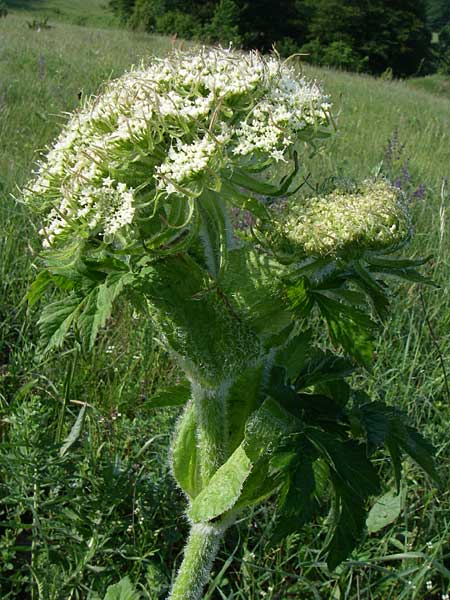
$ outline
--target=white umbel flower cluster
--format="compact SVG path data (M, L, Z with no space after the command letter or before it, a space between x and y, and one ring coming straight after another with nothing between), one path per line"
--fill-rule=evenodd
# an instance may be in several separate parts
M224 168L229 175L236 168L283 160L300 137L305 140L305 129L313 136L318 127L327 123L330 104L317 84L300 78L293 67L274 56L265 58L257 53L246 54L218 48L192 53L176 52L166 59L157 59L149 65L137 67L106 86L102 94L89 100L72 117L56 142L39 166L34 180L27 189L26 196L46 213L47 221L41 232L48 246L77 234L82 239L95 236L108 239L118 234L139 237L134 230L138 208L150 205L155 199L169 203L172 196L196 198L214 178L216 187Z
M289 211L289 216L283 224L283 236L296 247L300 247L306 255L334 255L354 249L360 251L366 249L382 249L399 243L409 236L411 229L411 221L409 211L404 201L400 198L398 190L394 189L384 179L374 182L366 182L359 193L350 193L334 192L324 197L315 197L303 200Z

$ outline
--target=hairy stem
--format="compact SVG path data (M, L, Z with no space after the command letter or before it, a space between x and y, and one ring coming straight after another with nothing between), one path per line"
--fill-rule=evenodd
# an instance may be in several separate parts
M228 417L227 396L230 386L226 382L216 389L205 389L194 383L191 387L197 422L197 431L202 485L205 486L219 467L228 459Z
M170 594L167 600L198 600L201 598L203 589L208 581L211 569L219 547L222 538L227 527L225 524L198 523L192 525L190 535L184 550L184 557Z

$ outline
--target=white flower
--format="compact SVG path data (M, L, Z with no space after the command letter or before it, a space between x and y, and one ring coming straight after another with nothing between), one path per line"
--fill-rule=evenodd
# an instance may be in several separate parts
M205 186L216 185L221 169L227 167L229 173L250 161L285 161L287 152L305 128L326 123L329 103L317 84L299 77L293 68L274 57L264 58L256 52L247 54L216 48L193 53L177 52L165 59L157 59L148 66L136 67L119 79L108 84L101 95L88 101L72 118L38 167L35 180L28 187L25 197L37 203L42 199L49 208L42 232L45 246L49 246L77 231L83 236L103 234L114 236L134 223L134 217L142 195L144 204L161 195L169 201L172 194L199 195Z

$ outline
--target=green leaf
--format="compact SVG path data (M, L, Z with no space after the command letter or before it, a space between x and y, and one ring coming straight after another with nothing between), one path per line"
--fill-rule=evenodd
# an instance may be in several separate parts
M376 494L379 490L379 483L377 473L367 456L367 447L363 444L359 444L352 440L342 441L333 435L316 428L307 428L305 431L307 437L313 445L327 462L332 470L336 475L349 489L354 497L365 498L369 495Z
M286 289L286 294L288 302L288 307L295 316L300 319L305 319L310 313L315 303L315 297L310 293L310 289L308 281L306 278L302 278L294 284L290 284Z
M354 282L358 285L367 293L371 300L374 308L380 318L385 319L388 314L388 310L390 302L387 292L387 288L381 283L363 266L361 262L355 260L353 264L355 272Z
M290 282L297 282L300 278L307 277L314 281L315 284L319 284L330 279L329 278L336 275L337 268L337 264L335 259L331 258L308 257L300 262L297 262L289 268L288 274Z
M301 390L317 384L321 385L329 382L338 381L349 376L354 372L355 368L351 361L347 358L328 352L324 352L316 349L310 359L304 364L295 381L295 386L296 390Z
M290 534L301 530L304 524L310 521L318 506L316 495L316 482L313 467L313 462L316 457L310 446L303 441L302 446L296 456L296 460L292 462L286 481L283 487L283 491L280 503L280 511L274 532L271 539L271 543L277 543ZM274 466L274 460L270 463Z
M195 410L193 405L189 404L177 426L172 447L171 459L174 477L181 488L191 499L196 497L201 489L201 484L200 469L197 445L196 425Z
M354 307L316 293L316 300L327 323L332 341L336 344L340 345L345 351L368 369L370 369L373 358L373 331L375 324L366 313Z
M252 470L249 476L244 483L239 499L234 507L236 510L240 508L246 508L258 504L271 496L280 485L280 481L278 477L271 476L269 473L269 459L258 461Z
M39 354L44 355L51 350L60 347L78 316L83 307L84 299L74 293L68 295L62 300L58 300L43 307L38 323L41 338L46 344L44 348Z
M105 324L111 313L114 302L127 284L132 282L133 276L130 272L109 274L104 282L90 288L74 291L68 294L63 298L44 307L38 322L42 339L46 345L41 354L45 354L51 350L60 347L72 328L76 329L87 349L91 350L99 331Z
M189 382L186 381L179 384L171 386L162 387L145 402L142 407L146 409L149 408L153 409L156 408L181 406L185 405L190 398L191 390Z
M92 349L100 329L104 327L111 314L114 302L121 293L126 285L131 283L133 279L133 275L129 272L124 273L108 275L104 283L97 286L89 295L85 304L77 319L77 328L80 335L88 350Z
M202 242L207 266L210 274L216 281L221 275L227 262L228 250L231 244L231 229L223 202L220 196L210 191L204 193L196 201L198 210L201 216L201 221L199 235Z
M234 451L243 441L245 432L245 425L249 417L258 407L260 403L261 386L261 382L264 372L264 368L261 364L260 366L246 368L233 384L228 395L228 407L229 430L230 434L229 445L230 452Z
M298 413L297 394L290 384L286 380L286 372L284 368L274 365L270 372L269 380L266 386L266 393L272 398L278 402L278 404L288 411L293 415L299 416Z
M238 500L244 484L252 469L252 462L246 453L243 447L239 446L225 463L214 474L206 486L193 501L189 513L191 519L195 522L204 522L216 518L232 508Z
M246 247L230 250L226 271L221 282L221 288L232 301L239 313L244 315L250 326L259 334L264 337L277 334L288 326L291 321L291 316L282 304L278 292L278 283L284 267L270 257L258 254L253 249Z
M290 381L294 381L298 376L305 364L311 352L311 348L312 330L310 329L292 337L282 349L278 351L275 359L275 363L284 367L286 371L287 376Z
M343 407L349 402L351 394L351 389L348 383L343 379L335 379L337 380L326 381L317 383L314 388L316 393L322 394L332 399L336 402L339 407Z
M432 256L416 259L409 259L401 257L392 257L381 255L372 255L368 252L364 257L369 265L369 271L408 280L409 281L432 285L438 287L435 282L419 273L416 268L429 262Z
M416 283L421 283L429 285L436 287L440 287L430 278L426 277L421 274L416 270L411 268L397 269L388 269L380 267L372 267L371 271L397 278L402 279Z
M334 503L332 513L332 529L326 545L327 556L326 561L330 570L334 570L341 562L347 558L359 543L364 532L367 513L365 506L365 500L358 497L353 497L343 482L337 478L335 474L331 472L331 480L334 491Z
M303 417L306 422L329 422L330 424L335 423L342 419L344 414L341 408L346 404L337 401L333 398L320 394L297 394L297 403L298 409L303 411Z
M293 155L294 165L292 172L282 179L278 186L271 184L267 182L250 176L245 170L235 169L232 178L233 183L240 187L246 188L252 192L265 196L276 197L291 195L297 190L288 191L291 184L299 170L298 154L294 151Z
M68 436L64 441L60 449L60 456L64 456L70 448L78 439L81 433L84 422L86 410L86 404L84 404L80 410L78 414L77 418Z
M27 302L29 307L33 307L42 297L52 282L51 274L48 271L44 270L39 272L37 276L30 286L27 292L22 301L23 302Z
M409 426L405 426L405 435L404 439L400 441L400 445L403 451L411 457L436 483L440 484L440 478L435 466L434 456L435 450L432 444L427 440L415 429Z
M307 437L328 465L334 492L334 499L332 515L333 524L327 545L327 561L329 568L333 569L348 556L356 546L365 528L366 514L365 504L369 496L379 493L379 481L377 473L367 457L367 447L350 440L342 441L335 436L315 428L307 428L306 433Z
M135 589L128 576L122 579L116 584L108 586L104 600L140 600L141 596Z
M367 402L355 407L349 417L358 419L366 433L369 447L376 448L385 444L391 456L398 490L400 485L401 471L401 456L403 451L407 454L424 469L424 470L435 482L439 483L439 477L434 462L434 448L421 434L407 424L407 416L402 412L394 407L388 406L381 402Z
M235 186L234 186L224 179L222 182L222 191L226 199L234 206L242 210L248 211L261 220L267 220L269 216L267 209L261 201L248 195L245 195L237 190Z
M394 490L390 490L378 499L369 512L366 522L367 529L369 533L375 533L394 522L400 515L402 508L402 498L401 494L397 494Z
M267 398L256 412L255 411L247 422L245 430L245 437L243 445L247 454L254 463L261 458L272 454L279 446L285 438L296 431L300 431L302 427L301 422L296 419L277 402L271 398Z
M233 173L232 179L232 183L238 186L246 189L254 193L264 196L275 197L283 195L283 192L280 193L280 188L263 180L257 179L249 175L244 171L236 169Z
M386 268L400 269L407 268L413 268L424 265L432 259L432 255L424 258L415 259L411 259L400 257L391 257L383 255L376 255L368 253L364 256L366 261L370 264L374 266Z

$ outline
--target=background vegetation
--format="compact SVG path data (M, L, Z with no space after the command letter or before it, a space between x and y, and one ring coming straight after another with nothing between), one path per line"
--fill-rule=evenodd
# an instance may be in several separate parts
M32 276L34 256L38 249L37 226L13 197L29 177L38 151L55 137L65 117L60 115L77 107L80 94L90 94L106 79L116 76L143 56L166 53L173 43L169 38L109 28L114 23L100 0L83 3L48 0L10 0L6 18L0 19L0 224L0 597L4 599L62 600L103 598L108 587L128 574L142 598L162 598L172 575L168 567L176 562L187 527L180 516L184 504L168 473L166 453L169 432L177 413L173 408L157 412L148 403L159 384L175 381L178 375L165 355L154 345L148 324L138 320L124 308L119 309L91 356L84 356L72 346L44 362L37 357L36 312L21 302ZM292 537L278 550L269 545L274 513L270 503L259 512L249 535L239 524L229 533L225 550L219 558L206 599L308 599L442 600L450 586L449 393L445 370L450 367L449 216L450 134L448 80L440 75L409 83L304 67L307 75L320 79L334 100L339 132L310 163L305 157L303 173L308 182L303 192L348 185L381 168L414 198L416 255L433 255L427 271L442 287L423 289L418 285L398 287L396 314L379 341L377 367L368 384L387 401L407 410L411 420L434 442L444 485L438 492L411 463L407 467L398 518L376 533L368 534L360 550L334 573L328 572L319 554L326 528L321 518L298 539ZM385 456L379 455L379 469L387 473ZM393 481L384 477L385 492L393 488Z
M376 74L386 72L397 77L441 71L450 73L450 9L447 0L324 0L254 0L250 2L245 0L110 0L109 5L121 22L133 28L191 39L214 41L267 51L274 45L280 53L287 56L296 52L305 53L307 61L317 65L325 65L352 71L360 71Z

